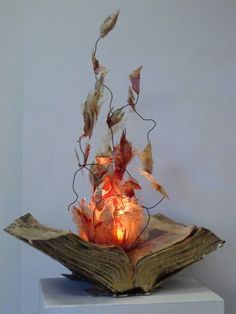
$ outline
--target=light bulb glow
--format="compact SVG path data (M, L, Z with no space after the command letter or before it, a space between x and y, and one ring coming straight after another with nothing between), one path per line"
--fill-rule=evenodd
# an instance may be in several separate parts
M120 228L117 228L116 232L116 236L118 241L123 241L124 235L124 230Z

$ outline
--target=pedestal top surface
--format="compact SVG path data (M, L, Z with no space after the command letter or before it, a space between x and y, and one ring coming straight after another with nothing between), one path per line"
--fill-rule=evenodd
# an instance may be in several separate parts
M127 305L150 304L177 303L202 302L206 301L211 302L217 301L223 302L222 298L212 291L205 287L195 279L188 277L183 277L178 276L168 279L157 291L149 295L141 296L132 296L120 298L116 298L111 296L93 296L84 290L92 286L90 284L82 281L74 281L64 278L48 278L40 279L41 295L45 308L59 307L79 307L89 305L100 305Z

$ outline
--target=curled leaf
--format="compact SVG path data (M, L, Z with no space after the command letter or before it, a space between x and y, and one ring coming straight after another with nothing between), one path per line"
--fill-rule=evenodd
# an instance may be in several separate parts
M89 179L94 191L102 182L103 181L103 177L107 172L109 165L105 165L95 164L95 163L91 165L89 175Z
M137 181L133 179L128 179L130 180L125 181L122 188L123 188L124 192L126 196L131 197L135 196L134 190L140 190L141 188L141 187L137 182Z
M129 105L130 105L133 110L135 110L135 98L132 90L131 87L129 87L128 92L128 99L127 101Z
M149 181L154 189L159 192L165 197L168 199L169 199L169 197L167 193L161 184L159 184L155 178L149 173L146 171L142 169L139 169L140 173Z
M92 61L94 73L98 75L100 73L107 70L106 69L104 66L100 65L99 61L98 60L95 55L95 51L93 51L92 56Z
M152 148L151 143L148 143L145 147L144 149L139 155L142 162L143 168L145 171L151 174L153 169L153 163L152 152Z
M130 188L138 190L142 189L141 188L141 187L136 180L132 179L128 179L130 180L126 180L124 183L124 187L126 188Z
M113 13L113 14L108 16L104 21L100 28L100 33L101 37L105 37L115 26L117 21L120 10L118 10Z
M123 109L118 109L113 112L112 111L112 110L109 111L107 117L107 124L109 128L111 128L115 125L119 123L123 119L124 113L122 110Z
M108 71L104 68L101 73L99 77L96 81L95 86L95 94L94 94L97 101L99 102L99 100L103 97L104 91L104 81L105 75L106 75Z
M132 159L134 155L134 153L131 142L128 141L126 137L126 133L124 129L123 131L120 139L120 143L114 147L114 154L115 170L115 174L118 179L122 179L124 173L128 164Z
M84 132L81 137L87 137L91 138L94 126L99 114L101 106L99 100L100 102L100 95L98 98L98 95L96 91L94 92L90 92L87 97L86 101L85 101L83 110L84 128Z
M138 95L140 91L140 73L142 69L142 66L140 66L140 67L133 71L129 76L129 78L131 82L133 91L137 93Z
M91 147L92 146L88 143L87 143L85 148L84 157L84 167L87 163L88 159Z
M92 54L92 59L93 69L95 74L98 74L99 72L100 65L98 60L96 58L94 50Z

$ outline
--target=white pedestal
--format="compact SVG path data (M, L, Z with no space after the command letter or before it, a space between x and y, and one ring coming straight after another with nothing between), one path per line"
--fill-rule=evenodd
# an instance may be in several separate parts
M108 296L98 296L96 297L89 295L83 289L88 288L90 285L84 282L73 281L63 278L40 279L40 283L41 305L40 314L155 314L224 314L224 302L222 298L207 288L203 286L197 281L191 278L181 277L175 277L169 279L160 289L151 295L143 296L133 296L120 298L116 298Z

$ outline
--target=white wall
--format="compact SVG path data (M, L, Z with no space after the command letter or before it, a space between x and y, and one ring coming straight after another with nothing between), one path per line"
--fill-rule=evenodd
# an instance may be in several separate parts
M21 178L22 156L22 120L23 98L23 15L22 6L18 0L9 0L7 1L0 1L0 21L1 19L0 35L0 138L0 235L0 314L19 314L20 310L20 264L21 260L20 251L21 244L2 231L5 227L21 214Z
M199 224L210 228L227 241L226 246L187 271L225 298L227 314L233 314L236 307L235 288L235 261L236 257L235 234L236 220L235 207L236 199L234 191L236 172L234 163L236 150L234 136L236 131L235 122L235 76L236 56L235 26L236 2L232 0L159 0L114 1L104 0L97 1L87 0L25 0L25 93L23 139L23 213L29 211L43 223L65 228L72 228L71 219L67 211L67 204L74 198L71 188L71 179L76 166L74 154L74 144L83 127L80 105L93 85L93 77L90 62L91 51L98 34L98 29L104 17L121 6L121 14L117 27L99 46L98 55L102 63L110 69L108 84L113 87L115 102L118 106L126 101L128 80L127 75L136 67L143 63L142 92L139 105L140 111L147 116L155 116L158 121L158 128L152 138L156 162L155 172L170 194L171 200L162 204L158 210L182 222ZM38 313L38 277L57 276L66 270L55 262L25 245L22 251L22 312L29 314ZM146 125L140 126L140 120L131 114L128 121L130 138L139 146L145 142L144 133ZM88 195L88 188L84 180L79 187L81 196ZM102 139L102 124L95 135L96 142ZM152 192L146 191L144 199L156 198Z

